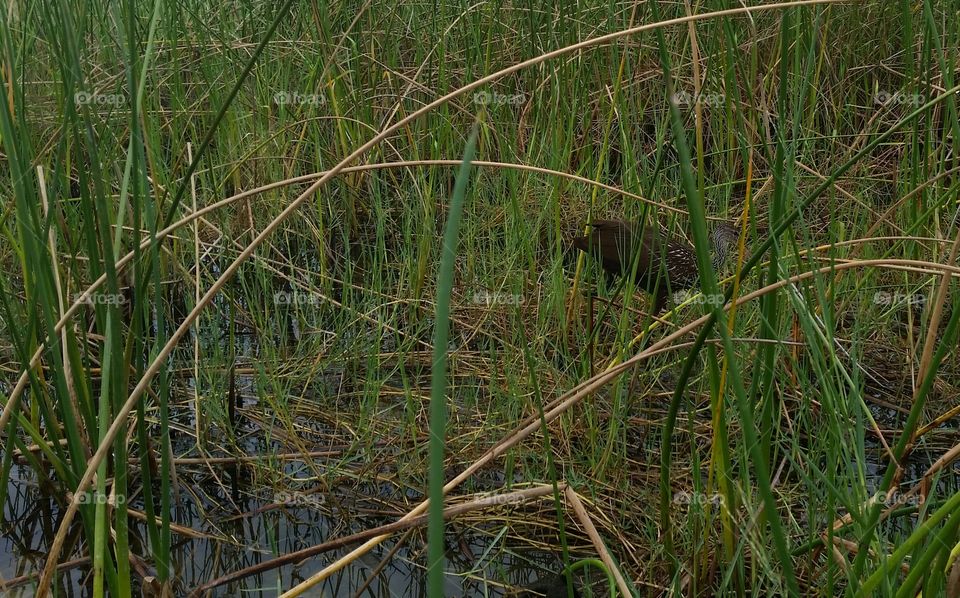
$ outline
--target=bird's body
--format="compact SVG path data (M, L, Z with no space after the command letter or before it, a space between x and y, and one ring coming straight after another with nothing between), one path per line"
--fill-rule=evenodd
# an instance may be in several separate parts
M591 223L591 232L586 236L573 238L572 245L596 258L609 275L628 276L633 266L636 283L654 296L654 312L659 313L665 305L668 294L693 287L697 284L699 277L695 250L692 246L680 239L661 233L657 227L637 225L619 220L600 220ZM737 238L736 231L727 225L722 225L714 231L713 238L714 246L713 261L715 270L725 258L727 250Z

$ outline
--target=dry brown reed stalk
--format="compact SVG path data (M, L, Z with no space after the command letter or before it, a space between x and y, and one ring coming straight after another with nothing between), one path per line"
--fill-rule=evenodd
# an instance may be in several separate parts
M160 242L173 234L177 229L233 203L275 189L310 181L315 181L328 175L331 171L321 171L268 184L242 192L204 207L186 216L157 232L155 239ZM471 163L475 166L511 169L560 177L590 185L668 210L681 214L687 214L684 210L658 203L627 191L573 174L540 167L500 162L475 160ZM419 160L368 164L341 168L340 173L351 173L372 170L429 166L460 166L460 160L439 160ZM25 370L20 376L0 415L0 429L7 424L29 379L29 374ZM54 334L59 334L70 319L87 305L77 298L63 314L53 328ZM91 283L80 296L92 294L106 282L106 275L102 275ZM130 251L116 262L116 269L119 274L133 259L136 251ZM41 342L30 361L30 369L37 367L46 345ZM140 244L139 250L147 249L154 240L146 236ZM339 305L330 298L331 303Z
M189 596L196 597L216 587L289 564L301 561L309 557L363 541L381 535L387 535L425 525L429 519L425 514L412 518L404 518L392 523L369 529L275 558L257 564L228 574L208 582L194 589ZM532 488L505 493L484 496L462 504L458 504L444 509L444 519L450 519L469 512L494 506L515 505L553 494L555 488L551 485L542 485ZM566 487L565 481L558 483L558 490L562 492Z
M266 238L304 202L332 178L341 172L345 167L395 132L424 115L455 98L512 73L582 49L601 45L644 31L701 20L803 6L840 3L844 0L800 0L796 1L739 8L700 14L648 24L615 32L558 49L529 59L481 78L446 95L424 106L386 128L346 157L287 206L247 247L223 272L158 352L127 399L117 411L114 420L102 438L75 490L76 497L93 482L97 469L109 452L127 417L173 350L200 314ZM46 598L68 531L80 503L73 499L65 512L51 546L37 590L39 598ZM298 595L315 583L312 578L299 585L291 595Z
M704 315L672 333L628 360L581 383L562 396L544 406L544 421L548 424L570 408L629 369L655 354L673 347L674 341L703 325L710 319L710 315ZM778 289L816 276L847 269L877 267L902 267L925 268L947 272L960 278L960 267L915 260L864 260L855 262L836 264L790 276L742 296L733 303L724 306L724 310L741 305ZM534 417L526 420L516 429L488 451L463 472L443 486L446 494L492 460L502 455L541 428L541 419ZM296 596L344 567L387 537L383 535L373 538L333 563L283 596ZM423 501L405 516L411 518L420 515L427 508L427 501Z
M600 558L616 581L617 586L623 596L631 596L632 593L619 568L607 549L604 543L577 493L568 485L564 494L568 504L571 508L586 531Z

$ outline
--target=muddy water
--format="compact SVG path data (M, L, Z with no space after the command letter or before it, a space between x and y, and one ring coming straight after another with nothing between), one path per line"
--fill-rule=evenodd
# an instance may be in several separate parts
M210 502L198 503L190 493L184 493L174 516L177 522L230 540L186 539L175 534L171 555L180 596L215 577L389 521L394 518L350 515L349 520L322 515L307 506L289 506L230 521ZM504 552L495 535L455 535L448 534L449 557L446 596L500 596L504 593L500 583L525 585L537 580L543 571L558 568L557 558L543 552ZM49 496L44 496L33 480L32 471L14 465L4 512L5 525L0 536L0 575L4 580L39 571L62 512ZM366 597L425 596L422 544L418 537L402 546L361 595ZM347 552L344 548L213 589L213 596L274 596L304 580ZM312 590L308 596L354 596L397 540L392 539ZM60 575L58 586L62 596L88 596L92 591L87 564ZM131 527L131 548L140 555L144 552L146 528L137 522ZM0 594L5 597L33 596L31 583ZM244 499L237 505L248 513L272 502ZM209 514L209 520L202 517L200 506ZM142 506L135 500L130 501L134 509Z

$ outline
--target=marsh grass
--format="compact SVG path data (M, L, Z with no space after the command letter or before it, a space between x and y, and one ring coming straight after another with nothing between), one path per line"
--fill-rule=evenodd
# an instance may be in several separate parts
M396 521L431 495L429 533L415 525L390 547L411 565L411 584L444 555L430 594L494 590L517 579L510 565L534 549L557 555L555 568L590 569L595 591L667 594L937 595L955 591L958 513L956 451L959 208L956 2L811 3L654 27L538 62L433 107L345 165L341 161L386 128L477 79L591 38L664 20L728 9L724 3L595 3L555 10L533 3L457 5L349 3L282 6L138 3L60 6L20 2L0 14L0 63L3 73L0 239L0 392L4 446L0 489L10 546L27 533L31 504L50 518L39 561L16 565L65 593L84 583L91 595L136 596L148 585L177 596L231 572L305 548L298 541L338 520L337 537ZM731 314L714 301L692 301L655 320L631 280L607 284L596 265L569 250L568 240L591 219L606 215L655 222L705 248L709 219L736 221L744 236L736 268L702 278L704 297L751 297ZM316 563L230 582L226 589L300 595L321 583L329 594L368 577L367 542L335 553L346 573ZM484 492L529 488L552 484L549 495L527 503L493 504L442 523L442 509ZM443 232L458 209L463 202L457 250L443 255ZM635 363L596 388L586 381L626 362ZM450 556L477 539L472 566ZM464 187L460 156L473 150L470 183ZM260 530L256 535L219 523L229 516ZM236 200L162 231L225 197ZM298 539L285 522L312 523ZM53 574L55 564L76 560L76 568ZM295 197L299 209L273 224ZM192 540L177 524L209 534ZM669 337L702 315L707 321Z

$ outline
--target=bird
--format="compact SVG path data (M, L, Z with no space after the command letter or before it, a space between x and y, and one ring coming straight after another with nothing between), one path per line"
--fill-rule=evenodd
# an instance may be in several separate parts
M598 220L589 224L592 230L586 235L572 239L572 246L597 259L609 277L630 275L631 264L635 264L635 282L654 296L654 313L660 313L664 308L668 294L693 287L698 283L699 275L694 247L683 240L660 231L659 227L632 223L621 220ZM712 265L716 273L725 262L728 255L735 247L739 236L737 230L728 223L719 223L711 231Z

